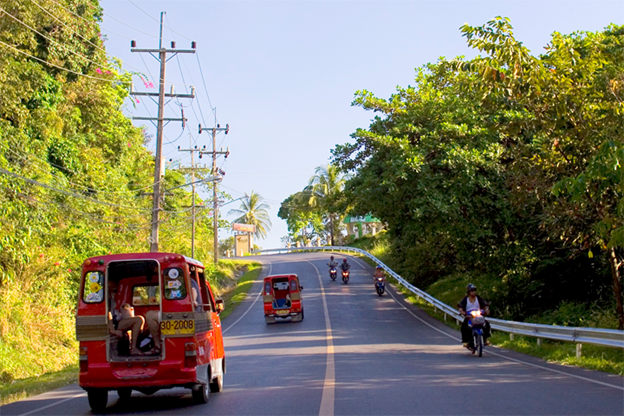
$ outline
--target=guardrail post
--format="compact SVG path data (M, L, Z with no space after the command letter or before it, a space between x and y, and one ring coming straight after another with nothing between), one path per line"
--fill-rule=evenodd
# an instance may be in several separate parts
M582 349L582 344L578 343L576 345L576 358L579 359L580 359L582 354L581 355Z
M510 334L510 340L513 341L514 339L514 334L512 331Z
M541 338L537 338L537 346L540 347L541 347L542 338L541 340Z
M444 313L444 322L448 321L447 320L447 315L448 314Z

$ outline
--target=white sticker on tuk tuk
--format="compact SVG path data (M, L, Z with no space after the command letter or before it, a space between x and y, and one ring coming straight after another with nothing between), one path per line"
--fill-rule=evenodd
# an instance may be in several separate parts
M89 273L89 280L94 283L99 282L100 277L98 273L96 272L91 272L93 273Z
M89 293L86 299L87 302L98 302L102 300L101 293Z
M181 282L177 280L172 280L174 281L168 281L167 283L167 287L171 289L175 289L179 288L182 284Z
M177 279L179 275L179 274L178 270L174 268L175 269L170 269L168 272L168 277L171 279Z

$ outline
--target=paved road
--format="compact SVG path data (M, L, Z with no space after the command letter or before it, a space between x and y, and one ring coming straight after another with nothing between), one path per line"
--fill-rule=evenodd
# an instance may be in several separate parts
M349 285L329 280L326 268L328 253L301 253L260 257L266 263L262 275L296 272L304 288L305 320L300 323L264 324L260 280L254 285L247 299L223 323L228 364L224 392L211 395L207 405L193 405L189 391L181 389L161 391L150 397L135 392L128 401L120 402L115 392L110 393L107 414L246 415L488 415L624 415L624 378L597 372L551 365L537 359L497 348L487 348L482 359L471 355L459 345L459 334L398 299L394 291L379 298L374 291L371 267L352 257L352 273ZM37 397L0 407L0 415L12 415L91 414L86 397L76 384Z

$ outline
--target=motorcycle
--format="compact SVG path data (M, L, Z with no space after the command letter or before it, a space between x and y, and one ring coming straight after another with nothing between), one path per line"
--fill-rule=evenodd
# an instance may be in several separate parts
M485 318L482 314L484 310L474 310L470 312L468 324L472 331L472 338L467 348L472 351L473 354L478 353L478 357L482 357L482 353L485 343L483 333L484 335Z
M330 274L330 278L334 281L336 280L337 274L336 267L330 267L329 274Z
M342 279L345 284L347 284L349 280L349 278L350 272L347 270L342 272Z
M377 293L380 296L382 296L385 291L385 278L383 277L376 277L375 280L375 285Z

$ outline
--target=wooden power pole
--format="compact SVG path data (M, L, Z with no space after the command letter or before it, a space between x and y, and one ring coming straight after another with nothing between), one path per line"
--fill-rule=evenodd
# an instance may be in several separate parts
M191 90L191 94L175 94L172 89L171 93L165 94L165 72L168 52L173 54L170 58L179 53L195 53L196 42L192 41L191 45L192 49L188 50L180 49L175 49L175 42L171 41L171 49L166 49L162 45L163 19L165 12L161 12L159 45L159 49L137 49L135 40L131 42L132 48L130 52L149 53L160 62L159 93L131 92L131 95L140 96L158 96L158 118L146 117L133 117L134 120L157 120L157 132L156 153L153 192L153 202L150 243L150 252L157 252L159 247L158 232L159 234L159 215L161 208L161 180L164 175L162 152L163 138L163 130L165 122L176 121L186 122L185 118L165 118L164 114L165 98L173 97L194 98L194 89Z
M220 172L218 171L216 163L218 155L224 154L226 159L229 155L229 149L217 151L216 146L216 136L219 131L224 131L226 135L229 133L229 124L227 124L225 128L221 128L218 123L216 127L210 128L202 128L200 123L199 128L200 135L204 131L212 131L212 151L200 152L200 155L205 154L212 154L212 175L218 177ZM215 264L218 262L218 194L217 184L218 180L213 180L213 216L214 252L213 256Z

